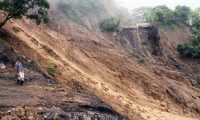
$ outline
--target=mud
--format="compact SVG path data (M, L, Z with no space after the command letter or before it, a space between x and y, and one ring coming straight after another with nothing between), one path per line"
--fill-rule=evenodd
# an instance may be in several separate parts
M33 61L19 53L17 55L10 47L7 48L0 51L0 61L6 65L6 69L0 69L0 119L3 120L59 120L77 120L75 119L84 120L88 119L109 120L128 120L128 118L119 114L115 111L108 105L103 102L97 97L94 95L79 93L74 92L65 90L60 87L57 81L45 75L39 67ZM16 84L16 72L14 68L14 64L17 57L21 57L22 62L25 68L25 78L26 76L25 86L21 86Z

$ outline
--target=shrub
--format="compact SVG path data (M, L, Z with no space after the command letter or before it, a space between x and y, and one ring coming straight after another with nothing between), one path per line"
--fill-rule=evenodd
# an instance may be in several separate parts
M185 57L194 58L200 60L200 33L198 32L196 37L189 43L181 45L179 45L177 46L177 50L181 55Z
M56 65L52 65L52 64L48 66L47 70L48 74L52 76L53 77L55 77L56 69Z
M100 23L100 27L102 31L107 32L113 32L118 30L120 25L120 20L115 19L117 18L112 17L110 18L108 18L104 20L101 22Z
M181 22L185 24L188 24L190 19L191 12L192 12L190 8L191 7L183 6L177 5L179 6L176 6L175 10L174 13L175 11L176 20Z
M198 8L194 10L191 15L191 23L192 27L197 28L195 29L200 29L200 8Z
M157 6L152 9L148 12L146 12L147 16L148 23L149 22L156 22L160 23L164 25L168 25L172 27L173 28L179 24L179 23L188 24L191 22L194 23L198 23L198 20L196 19L198 12L195 12L192 18L194 19L192 20L191 21L192 9L191 11L190 7L184 6L176 6L175 10L173 10L169 8L168 7L163 5L164 6Z
M177 46L177 50L182 56L187 57L193 57L192 51L192 47L188 44L182 44L184 45L179 45Z
M159 22L163 24L169 25L174 24L176 24L176 21L174 12L166 6L159 6L155 7L151 10L150 15L148 19L152 22Z
M32 67L36 68L38 66L36 62L32 60L30 63L31 63Z

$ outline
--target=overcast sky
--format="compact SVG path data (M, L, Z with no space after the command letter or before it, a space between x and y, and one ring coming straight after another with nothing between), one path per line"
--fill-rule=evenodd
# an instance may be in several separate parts
M161 5L166 5L171 8L173 8L177 5L184 5L189 6L194 9L195 8L200 7L200 0L117 0L115 1L119 1L121 5L125 6L126 7L130 10L136 8L144 6L152 6L150 7L154 6Z

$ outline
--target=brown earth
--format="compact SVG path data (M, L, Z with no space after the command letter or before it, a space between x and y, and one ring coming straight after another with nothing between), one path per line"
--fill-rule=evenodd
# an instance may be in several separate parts
M200 112L200 94L198 78L199 66L198 62L186 60L181 58L176 51L176 44L187 42L193 35L191 29L185 26L180 26L174 31L170 28L166 27L164 31L160 31L155 27L145 27L127 28L115 34L108 34L106 35L97 31L90 31L80 26L69 21L62 20L58 18L51 18L50 24L46 25L37 26L32 22L28 20L18 21L12 21L8 23L5 28L7 32L4 39L6 39L13 49L34 60L45 72L50 64L57 65L55 78L56 78L60 87L66 91L73 91L91 93L95 94L105 102L113 107L118 112L129 117L132 120L140 120L144 119L149 120L154 120L158 119L163 120L198 120ZM56 96L53 100L58 101L60 100ZM39 96L41 93L37 92Z
M7 43L2 43L1 39L1 45L4 45L0 49L0 59L1 63L3 62L6 67L5 69L0 69L0 120L45 120L59 119L60 120L83 119L89 118L89 115L93 119L103 118L112 119L121 119L125 120L129 119L123 116L122 116L116 112L108 105L101 101L97 96L90 94L75 92L75 90L66 90L61 87L56 80L52 79L45 74L40 68L38 68L36 64L28 58L15 53L12 49L10 49ZM15 61L18 56L22 57L22 61L25 68L26 81L24 86L17 85L16 82L17 77L16 76L16 72L14 66ZM78 83L71 81L71 86L75 86L73 87L79 90Z

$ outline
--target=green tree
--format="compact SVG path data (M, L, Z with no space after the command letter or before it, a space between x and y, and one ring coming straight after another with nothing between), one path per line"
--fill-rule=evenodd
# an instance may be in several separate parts
M115 19L117 18L111 17L109 18L108 18L104 20L101 22L100 23L100 27L102 31L107 32L113 32L118 30L120 25L120 20Z
M0 0L0 10L2 10L3 11L5 15L5 19L0 23L0 28L2 28L8 20L12 18L16 19L20 19L24 16L25 16L29 19L34 19L38 25L43 21L45 23L49 22L48 21L48 11L47 11L50 7L50 6L47 0Z
M166 6L157 6L153 8L150 14L150 16L149 20L152 22L160 22L160 23L169 25L172 24L176 24L175 15L173 11Z
M191 18L191 22L192 26L198 29L200 29L200 8L195 9L192 13Z
M190 7L184 6L182 6L178 5L177 7L176 5L175 12L176 20L181 22L187 24L189 23L190 17L192 11L191 11Z
M185 57L194 58L200 60L200 32L197 31L197 34L195 38L189 43L184 44L182 45L178 45L177 48L178 52L183 56Z

